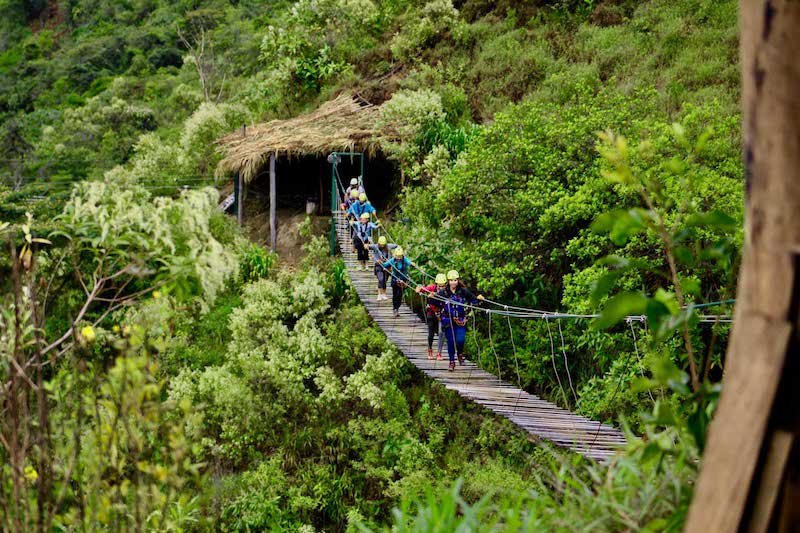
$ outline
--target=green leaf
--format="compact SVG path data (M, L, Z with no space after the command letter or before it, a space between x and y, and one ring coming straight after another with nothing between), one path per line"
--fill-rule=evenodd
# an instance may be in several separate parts
M603 275L592 283L592 290L590 296L591 305L597 305L603 297L604 297L612 290L622 273L621 271L612 271Z
M672 315L679 313L680 309L674 293L669 291L667 291L662 288L658 288L652 298L664 304L669 310Z
M630 260L624 257L611 254L600 259L595 263L598 265L616 269L626 269L632 266Z
M735 230L739 225L735 219L723 212L718 210L714 210L707 212L694 214L688 217L684 224L688 227L714 227L726 230Z
M660 532L665 531L668 523L665 518L656 518L645 524L641 532L642 533Z
M662 302L656 299L652 298L647 301L645 313L649 327L655 330L660 330L663 320L671 316L670 309Z
M660 356L654 356L649 359L651 372L655 381L660 384L667 387L676 392L683 395L689 395L690 391L687 385L689 379L687 374L678 368L667 353Z
M621 246L627 243L631 236L644 230L647 228L645 220L650 215L644 216L644 210L634 209L628 211L622 216L617 217L609 236L614 244Z
M649 442L644 448L642 453L641 462L646 464L656 459L661 457L662 451L658 444L654 442Z
M651 422L656 425L671 427L677 427L678 422L670 406L660 401L657 401L654 410Z
M599 216L592 225L592 230L597 233L608 233L610 238L614 244L621 246L625 244L631 236L644 230L647 228L647 222L651 217L648 211L641 209L633 209L629 210L616 210Z
M599 316L593 321L593 328L600 330L607 329L620 321L629 315L641 315L645 311L648 299L641 293L626 292L618 294L609 300Z
M695 259L694 254L691 248L684 246L676 246L673 250L673 254L677 261L682 264L688 266L693 266L695 263Z
M701 291L700 283L698 279L694 277L679 277L681 287L685 295L699 295Z
M694 148L695 152L699 153L703 151L709 139L714 133L714 129L711 127L707 127L698 137Z
M601 234L610 232L614 225L616 218L626 212L623 210L617 210L606 213L604 213L597 217L590 227L596 233Z
M673 156L667 164L668 169L675 174L682 174L686 169L686 163L682 159L677 156Z
M637 393L643 392L651 390L657 386L656 382L647 378L642 377L638 377L631 381L631 388L632 392Z
M710 420L704 409L698 407L688 418L687 422L687 426L691 434L694 439L699 451L702 453L704 449Z

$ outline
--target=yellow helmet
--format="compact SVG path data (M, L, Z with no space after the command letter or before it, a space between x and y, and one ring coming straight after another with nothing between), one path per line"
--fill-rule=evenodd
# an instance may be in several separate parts
M460 278L459 273L455 270L449 270L447 274L447 279L452 281L453 280L457 280Z
M444 273L440 273L436 275L435 279L435 283L438 285L445 285L447 282L447 278L445 274Z
M358 197L360 201L365 202L367 199L367 197L365 193L360 193L360 194Z
M358 199L359 195L359 193L357 189L352 189L350 194L351 198L356 199Z
M380 236L378 239L378 244L382 246L387 244L387 238L384 236Z
M393 252L395 257L403 257L404 255L404 250L402 249L403 248L399 246L393 250L395 251Z
M361 220L369 220L370 216L370 214L365 212L361 214L360 217Z

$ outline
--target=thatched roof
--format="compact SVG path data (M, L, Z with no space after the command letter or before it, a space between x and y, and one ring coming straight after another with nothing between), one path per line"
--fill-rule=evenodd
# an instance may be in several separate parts
M225 155L217 168L217 173L239 172L248 183L265 164L271 154L292 156L303 155L326 155L334 151L355 151L372 152L377 146L378 133L377 128L379 107L359 100L346 93L324 104L314 111L287 120L274 120L247 128L244 134L240 131L228 135L219 141Z

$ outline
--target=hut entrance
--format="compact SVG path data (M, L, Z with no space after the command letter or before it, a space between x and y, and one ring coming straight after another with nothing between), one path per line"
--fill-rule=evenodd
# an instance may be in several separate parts
M381 211L387 206L397 173L395 167L380 153L380 139L395 138L395 132L379 130L379 107L354 96L343 94L307 114L284 120L276 120L243 128L228 135L219 141L225 155L217 168L218 175L229 175L233 178L235 191L232 208L242 225L246 210L256 202L257 207L268 207L270 244L273 249L277 248L278 231L277 226L278 210L292 210L297 214L331 215L331 167L326 157L333 152L357 152L365 154L363 165L364 182L370 189L370 201ZM344 185L362 173L360 157L343 155L339 160L338 171Z
M331 166L325 157L313 155L296 157L278 157L275 163L277 209L298 213L302 211L310 215L331 216ZM397 172L395 166L379 153L370 157L364 157L363 182L370 192L370 200L374 206L380 210L385 209L392 193L392 183ZM246 187L246 195L255 195L267 208L269 204L270 182L269 167L267 164ZM352 178L357 178L361 173L361 156L353 156L341 155L337 166L339 175L345 188Z

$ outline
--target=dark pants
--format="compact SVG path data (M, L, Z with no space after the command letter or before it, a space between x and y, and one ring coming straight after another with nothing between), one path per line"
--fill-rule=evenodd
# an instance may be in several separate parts
M353 244L357 252L357 259L360 261L365 261L369 258L367 249L364 242L356 236L353 240Z
M466 338L466 326L459 326L453 323L442 329L447 342L449 360L451 363L455 361L456 355L463 355L464 351L464 346Z
M405 285L393 279L392 284L392 295L393 309L398 310L402 304L403 298Z
M426 320L428 328L428 345L429 349L432 349L434 336L438 334L438 352L441 352L444 340L442 332L441 322L435 314L426 313Z
M386 289L387 276L388 276L387 272L380 266L376 264L374 271L375 275L377 279L379 289Z

